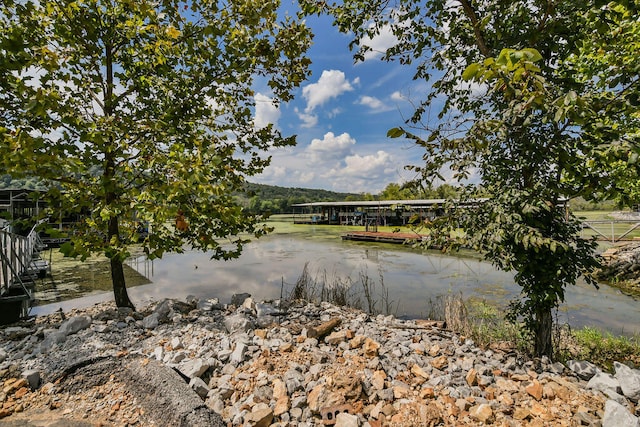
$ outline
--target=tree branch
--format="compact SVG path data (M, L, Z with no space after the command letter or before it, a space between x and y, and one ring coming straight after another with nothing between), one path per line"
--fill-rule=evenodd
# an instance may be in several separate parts
M460 0L465 14L470 20L472 24L477 45L481 53L486 57L493 57L492 52L487 45L480 27L480 22L477 15L475 10L471 4L470 0Z

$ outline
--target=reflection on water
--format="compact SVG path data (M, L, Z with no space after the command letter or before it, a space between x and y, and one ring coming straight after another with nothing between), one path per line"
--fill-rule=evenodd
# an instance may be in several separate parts
M431 252L425 253L402 246L371 243L344 242L332 235L310 238L308 233L272 234L247 245L241 257L230 261L210 260L208 253L188 252L181 254L167 254L161 259L150 262L141 257L129 262L133 268L151 280L152 284L129 288L130 297L137 303L166 298L183 298L188 295L200 297L216 297L227 303L233 293L248 292L258 299L277 299L295 283L307 262L309 274L316 277L351 278L355 283L363 274L380 286L381 280L389 292L397 316L418 317L426 316L430 309L429 303L438 296L450 293L461 293L466 298L472 296L506 305L508 301L518 295L519 289L513 282L513 274L497 271L489 264L471 259L443 255ZM566 302L559 311L558 320L576 327L587 325L599 327L615 333L640 333L640 305L634 300L607 286L601 286L599 291L583 282L566 290ZM111 293L89 297L83 302L78 300L34 308L36 314L50 312L61 306L66 308L112 298ZM383 292L379 286L375 292Z

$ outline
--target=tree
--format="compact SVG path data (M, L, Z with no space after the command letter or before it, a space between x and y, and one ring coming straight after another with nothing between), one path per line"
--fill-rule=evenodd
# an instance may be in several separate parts
M557 112L559 117L580 125L583 133L585 153L583 164L578 164L573 175L590 177L583 185L586 189L586 198L597 201L610 199L615 200L622 206L632 206L640 203L640 180L638 159L640 154L640 58L637 53L640 48L640 22L637 18L640 13L640 1L626 1L596 2L596 6L585 13L584 39L579 43L577 51L565 61L566 74L573 76L584 86L575 96L575 102L568 105L560 105ZM599 175L591 174L594 169ZM572 109L572 104L580 107Z
M413 198L411 193L406 189L402 187L396 183L389 183L377 196L378 200L402 200L409 199Z
M331 12L340 30L353 33L352 47L358 60L373 49L366 43L384 31L393 33L398 43L384 52L382 58L416 66L415 78L428 81L430 89L416 107L415 113L403 126L389 130L388 137L405 137L425 148L424 165L412 167L426 183L442 177L444 167L454 171L454 178L467 184L458 199L466 205L462 210L450 200L448 214L433 226L439 230L440 244L450 247L471 246L502 270L515 270L515 280L522 288L522 298L514 303L512 314L522 316L535 338L535 355L552 355L552 309L564 300L565 287L596 268L595 242L579 238L579 221L563 208L565 199L580 195L592 198L598 193L608 197L620 194L622 171L632 165L630 153L638 149L631 143L623 150L604 148L628 137L632 127L619 125L630 113L621 114L611 102L608 110L586 108L587 95L608 97L594 85L596 66L582 66L583 74L573 72L579 64L589 63L587 44L595 37L590 33L594 20L591 1L441 1L417 0L377 1L345 0L339 4L327 4L310 1L304 3L305 13ZM603 73L609 65L617 68L622 79L610 82L624 88L637 84L638 73L595 52ZM586 123L605 110L612 118ZM615 23L608 23L600 31L613 36ZM617 45L623 46L627 37L622 36ZM624 167L611 166L614 159Z
M103 253L110 261L116 305L133 307L127 293L122 264L129 255L127 244L136 241L140 227L148 224L152 232L140 242L149 258L160 257L167 251L182 251L185 243L196 249L211 251L213 259L238 257L246 240L240 235L247 232L257 237L268 231L259 216L247 215L232 197L232 192L241 188L247 176L261 172L270 160L260 153L271 148L295 143L294 137L285 137L271 125L257 128L252 119L256 88L270 91L274 105L292 98L292 90L308 76L310 32L298 19L278 17L278 0L215 2L200 0L83 0L23 1L5 0L0 7L0 88L0 125L2 172L17 176L34 176L52 183L48 195L52 207L83 216L65 249L68 255L86 257L92 253ZM185 226L175 227L176 217L183 217Z

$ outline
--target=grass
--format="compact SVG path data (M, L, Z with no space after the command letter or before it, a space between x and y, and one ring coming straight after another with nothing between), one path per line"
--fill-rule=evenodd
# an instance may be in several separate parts
M429 301L428 317L434 320L443 320L447 328L465 337L470 338L481 348L503 350L516 350L523 354L531 356L533 352L531 337L521 324L515 324L507 321L505 308L494 305L483 299L475 298L464 300L461 294L447 294ZM370 314L393 314L393 303L390 299L380 271L378 282L369 277L365 271L360 272L359 279L355 281L350 278L341 278L322 272L312 276L306 263L298 280L285 296L286 301L303 300L319 303L325 301L336 305L365 310ZM587 360L608 371L612 371L613 362L629 363L636 366L640 366L640 336L626 337L604 333L595 328L589 327L574 330L567 326L556 326L554 332L554 351L556 359L565 363L568 359Z
M636 366L640 366L640 336L629 337L615 336L591 327L585 327L579 330L571 331L567 327L562 335L564 336L557 351L557 358L563 362L570 359L587 360L611 372L613 371L613 361L628 362Z
M302 273L290 289L286 292L284 281L282 293L284 299L288 301L302 300L316 303L325 302L340 306L344 306L366 311L372 315L384 314L385 315L397 313L398 304L390 299L388 289L384 284L384 279L381 271L377 272L379 276L378 281L371 278L365 270L361 271L357 280L347 277L330 276L324 269L314 275L309 271L308 263L305 263Z
M533 355L532 340L529 334L521 325L506 321L504 308L496 306L480 299L463 300L461 295L451 294L438 298L433 307L431 314L435 320L445 320L447 328L470 338L480 347L504 350L516 349L522 354ZM589 327L574 330L566 326L556 326L554 332L554 351L556 360L563 362L572 359L589 361L612 373L613 361L640 366L640 336L626 337L603 332L595 328Z

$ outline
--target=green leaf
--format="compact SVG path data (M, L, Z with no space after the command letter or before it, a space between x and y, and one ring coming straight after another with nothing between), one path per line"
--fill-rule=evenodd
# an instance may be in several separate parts
M392 128L387 131L387 137L392 138L396 138L404 136L407 133L401 128Z
M526 55L529 61L533 62L537 62L542 60L543 58L539 51L537 49L531 48L526 48L522 50Z
M467 81L470 80L474 79L477 75L480 69L480 64L476 63L472 63L466 68L462 74L462 78Z

